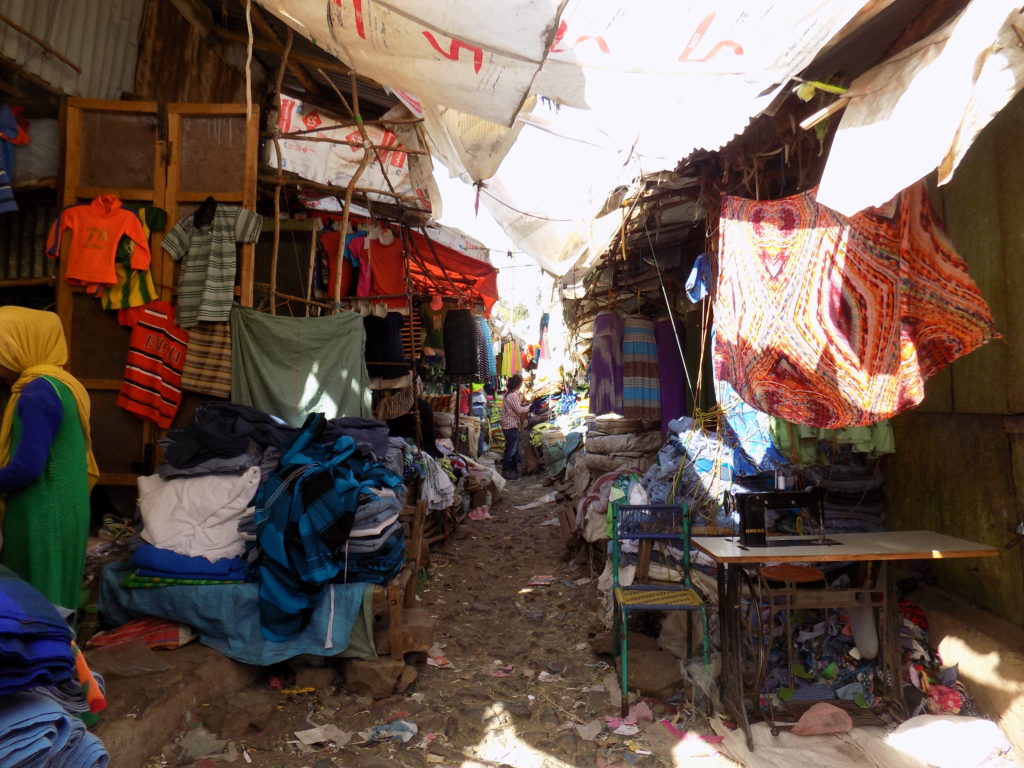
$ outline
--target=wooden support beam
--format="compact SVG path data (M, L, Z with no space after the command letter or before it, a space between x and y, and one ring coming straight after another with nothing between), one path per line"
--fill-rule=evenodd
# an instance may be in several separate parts
M322 57L301 52L293 51L288 58L294 61L310 67L321 67L326 71L348 76L353 70L339 60L327 57ZM284 50L284 45L274 40L270 40L261 35L254 35L253 44L255 49L281 56ZM247 35L218 27L215 31L218 37L229 41L248 45Z
M210 37L216 27L210 8L197 0L169 0L178 11L200 34L204 38Z

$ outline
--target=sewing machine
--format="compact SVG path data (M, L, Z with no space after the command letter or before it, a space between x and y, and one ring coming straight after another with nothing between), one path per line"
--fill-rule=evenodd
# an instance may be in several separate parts
M780 490L765 492L742 493L728 492L725 497L726 512L737 514L739 522L739 544L749 547L765 546L769 536L792 535L794 532L774 531L773 526L779 515L774 511L799 509L798 526L804 528L794 533L801 534L814 534L822 539L820 543L824 543L824 488L813 487L803 491Z

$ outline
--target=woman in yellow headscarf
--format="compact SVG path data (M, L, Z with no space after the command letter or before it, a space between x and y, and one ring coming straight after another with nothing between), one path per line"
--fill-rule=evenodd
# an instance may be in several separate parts
M89 398L82 384L63 369L69 352L57 314L4 305L0 310L0 382L10 386L11 394L0 424L0 493L6 494L0 562L24 578L56 605L77 610L81 592L90 513L88 495L99 474L92 454L89 426Z

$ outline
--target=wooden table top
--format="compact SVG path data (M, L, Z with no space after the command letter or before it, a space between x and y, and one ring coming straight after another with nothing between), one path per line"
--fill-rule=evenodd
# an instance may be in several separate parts
M996 556L1000 550L995 547L931 531L893 531L826 535L825 539L839 543L834 545L815 544L821 537L811 536L779 537L779 541L806 541L806 544L769 545L757 547L746 547L740 544L737 536L717 537L696 536L691 539L692 545L719 563L808 562L934 559Z

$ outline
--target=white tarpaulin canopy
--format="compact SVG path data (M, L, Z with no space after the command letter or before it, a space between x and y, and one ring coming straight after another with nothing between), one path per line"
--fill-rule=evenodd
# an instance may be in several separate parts
M455 175L466 181L488 180L480 199L515 242L550 272L563 275L595 258L620 222L617 213L594 219L611 190L643 174L671 168L696 149L718 149L740 133L858 12L865 0L648 0L642 3L605 0L512 0L498 4L466 0L259 0L266 9L364 75L390 87L413 113L422 116L433 154Z
M1020 0L974 0L960 15L925 39L859 77L842 98L848 102L827 160L816 200L848 216L884 202L937 168L939 184L946 183L980 131L1024 86L1024 20Z

